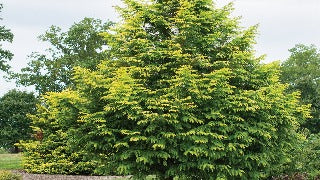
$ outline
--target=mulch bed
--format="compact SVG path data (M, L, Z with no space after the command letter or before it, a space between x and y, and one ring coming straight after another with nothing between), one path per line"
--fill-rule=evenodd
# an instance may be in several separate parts
M18 170L15 170L11 172L13 172L17 174L20 174L23 178L23 180L107 180L122 179L120 180L130 179L130 176L91 176L73 175L56 175L38 174L31 174L21 170L17 171Z

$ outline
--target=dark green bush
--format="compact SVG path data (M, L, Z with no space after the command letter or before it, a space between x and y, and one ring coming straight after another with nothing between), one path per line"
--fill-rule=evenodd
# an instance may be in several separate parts
M36 107L37 99L33 93L29 93L25 91L20 91L13 89L8 92L1 97L0 98L0 146L4 148L8 151L12 153L16 153L19 151L14 144L19 142L19 140L27 140L31 139L32 130L30 127L31 120L27 116L26 114L31 113L36 113Z

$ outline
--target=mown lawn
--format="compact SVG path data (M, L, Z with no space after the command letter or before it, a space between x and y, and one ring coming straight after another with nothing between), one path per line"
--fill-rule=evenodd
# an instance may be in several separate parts
M22 169L22 167L21 154L0 154L0 170L11 170Z

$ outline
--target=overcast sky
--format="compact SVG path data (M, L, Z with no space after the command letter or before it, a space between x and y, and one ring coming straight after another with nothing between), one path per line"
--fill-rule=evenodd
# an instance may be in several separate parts
M117 21L118 16L112 6L120 4L120 0L37 0L1 0L0 3L3 3L4 7L0 15L3 19L1 23L12 30L15 36L13 44L4 44L4 47L11 50L15 55L11 64L16 71L23 67L25 67L28 61L26 57L32 52L37 51L43 51L48 45L37 41L37 36L44 33L51 25L55 25L67 30L73 23L81 20L85 17L90 17L99 18L103 20L110 20ZM259 24L259 34L257 40L256 50L258 55L267 54L266 62L277 60L285 60L289 55L288 50L298 43L309 44L314 44L320 48L320 0L233 0L235 9L234 16L242 16L242 25L246 27L257 24ZM0 95L15 87L14 82L7 82L0 76ZM216 5L221 6L232 0L218 0ZM30 88L25 89L30 91Z

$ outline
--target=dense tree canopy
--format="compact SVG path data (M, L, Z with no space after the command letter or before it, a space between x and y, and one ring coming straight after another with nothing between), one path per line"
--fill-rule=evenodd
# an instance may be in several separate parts
M0 98L0 128L1 126L0 133L0 147L5 148L13 148L15 143L17 143L21 140L26 140L31 139L32 131L30 127L31 120L27 116L28 113L35 113L36 109L36 103L37 101L35 97L32 93L23 92L15 90L11 90Z
M282 72L281 79L284 83L288 83L289 87L288 92L298 91L297 90L301 92L301 99L304 104L311 104L312 116L314 117L308 121L303 125L312 131L310 132L316 133L320 132L320 53L318 49L313 45L308 46L301 44L297 44L294 48L290 49L291 56L287 60L282 63L281 68Z
M3 49L2 44L2 42L12 42L13 38L13 35L10 30L5 27L6 26L1 25L0 28L0 62L0 70L4 71L8 71L10 67L8 64L8 60L9 61L12 59L13 55L10 51ZM4 5L0 4L0 13ZM1 21L1 17L0 19Z
M50 44L52 47L48 49L46 54L34 53L29 56L30 61L27 67L21 69L21 73L12 73L10 77L16 79L17 85L29 86L34 85L36 90L40 94L51 91L58 92L66 88L72 86L72 82L71 75L74 67L78 66L94 70L102 59L106 58L106 52L103 52L103 47L107 43L99 33L107 31L112 23L110 22L103 23L101 20L89 18L84 18L83 20L71 26L71 28L66 32L61 32L61 28L53 25L45 34L40 36L39 39Z
M77 67L74 71L75 88L56 93L50 93L43 97L42 105L33 117L34 130L43 132L42 140L21 143L26 150L26 162L25 166L28 171L40 173L77 173L82 170L92 174L107 174L130 175L140 178L155 174L159 179L255 179L265 178L276 172L281 171L283 166L290 161L289 153L301 135L296 131L308 113L307 107L298 104L299 93L284 93L287 86L279 82L279 63L260 64L261 58L255 58L253 46L256 27L242 29L237 18L230 17L233 8L229 5L218 9L211 0L154 0L146 1L124 0L125 8L118 8L123 19L114 29L103 34L110 48L110 56L93 70Z

